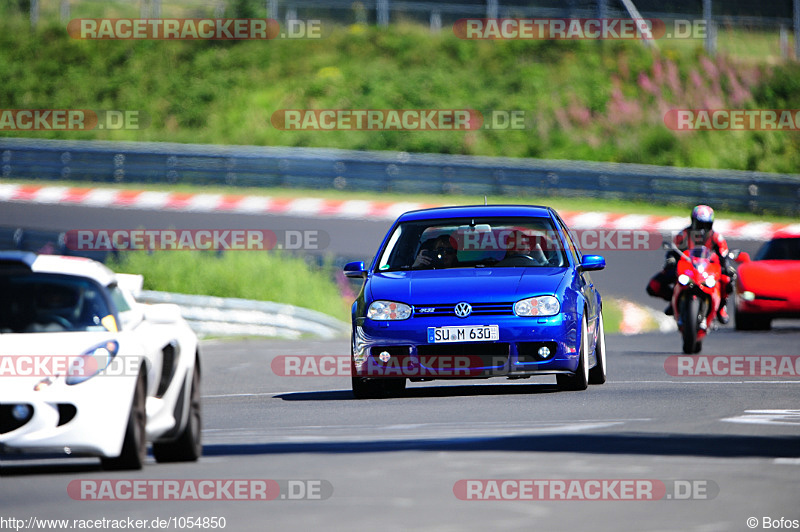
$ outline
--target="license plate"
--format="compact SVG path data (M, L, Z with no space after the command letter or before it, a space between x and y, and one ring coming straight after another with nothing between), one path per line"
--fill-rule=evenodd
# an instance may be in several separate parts
M479 341L495 341L499 340L499 325L484 325L482 326L462 326L428 327L428 343L470 342Z

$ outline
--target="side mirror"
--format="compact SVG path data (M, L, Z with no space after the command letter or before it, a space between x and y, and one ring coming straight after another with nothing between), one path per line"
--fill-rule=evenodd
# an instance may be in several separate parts
M343 269L344 275L349 278L366 278L367 272L363 261L358 261L356 262L351 262L346 264Z
M580 269L588 271L595 270L601 270L605 268L606 264L604 257L597 255L584 255L579 266Z

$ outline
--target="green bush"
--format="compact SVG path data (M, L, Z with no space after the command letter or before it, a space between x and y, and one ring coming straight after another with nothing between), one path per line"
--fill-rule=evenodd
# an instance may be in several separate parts
M0 132L2 136L329 147L368 150L391 150L498 156L580 159L791 172L800 167L800 142L796 133L770 133L762 140L757 132L700 132L684 134L668 130L663 123L663 108L702 108L708 95L728 107L800 108L800 67L796 65L756 66L721 56L710 61L698 48L664 42L656 53L636 42L548 41L467 41L456 38L447 28L434 35L424 26L397 23L387 28L361 26L325 28L325 39L254 41L82 41L69 38L62 24L44 18L35 32L18 10L0 7L0 97L4 108L70 108L143 110L150 118L149 126L140 130ZM532 128L522 131L427 132L423 131L281 131L271 126L270 119L275 110L292 108L429 108L528 111ZM674 64L677 90L654 71ZM242 0L230 3L230 9L241 13L263 4ZM718 80L707 71L709 60L720 73ZM642 79L655 85L655 92L642 88ZM703 89L693 88L698 75ZM734 87L742 88L734 102Z
M269 301L289 304L316 310L343 320L349 320L348 302L344 301L335 282L331 280L330 271L312 268L303 259L279 253L252 251L232 251L220 256L215 253L187 251L163 251L154 253L140 252L123 253L118 259L109 261L108 266L116 272L140 274L144 276L144 289L178 293Z

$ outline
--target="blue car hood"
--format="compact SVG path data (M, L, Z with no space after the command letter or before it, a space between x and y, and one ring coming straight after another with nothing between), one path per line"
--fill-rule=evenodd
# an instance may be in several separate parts
M380 272L372 275L369 283L371 300L392 300L412 304L455 303L463 300L476 303L485 302L510 302L530 296L558 293L560 285L569 271L567 268L458 268L446 270L423 270L396 272Z

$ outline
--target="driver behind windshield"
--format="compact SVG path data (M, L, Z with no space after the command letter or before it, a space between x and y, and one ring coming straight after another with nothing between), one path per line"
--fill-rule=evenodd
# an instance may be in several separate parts
M538 242L534 243L535 237L531 236L520 230L516 230L512 234L508 241L508 246L503 261L510 261L518 257L525 259L532 259L536 261L541 265L547 264L548 260Z
M62 330L69 330L73 328L78 309L82 300L80 290L76 287L46 283L35 286L34 298L36 305L36 316L33 323L27 328L28 332L50 332Z
M424 242L412 266L413 269L432 268L448 268L458 266L457 251L457 242L450 235L444 234L435 238L429 239Z

